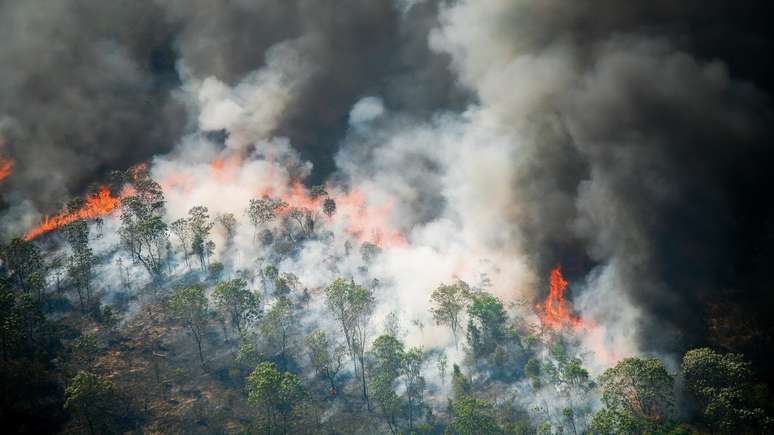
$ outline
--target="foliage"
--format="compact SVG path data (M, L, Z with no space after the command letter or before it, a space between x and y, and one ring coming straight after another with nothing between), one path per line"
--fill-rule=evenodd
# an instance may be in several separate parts
M287 207L287 203L279 199L265 197L258 199L260 198L251 199L246 213L251 223L257 232L259 227L267 224L276 219L277 213L280 210Z
M132 177L134 194L126 196L121 200L121 227L119 231L123 244L130 253L133 261L140 262L152 277L159 278L163 273L164 252L168 242L168 227L163 220L165 202L163 192L159 184L151 179L147 171L133 171Z
M470 297L470 288L464 281L458 281L454 284L450 285L441 285L432 292L431 297L431 312L435 321L439 325L447 325L451 330L456 347L458 344L458 332L460 324L460 315L468 304Z
M247 283L244 279L238 278L236 279L220 283L214 288L213 295L217 309L228 318L232 328L240 335L244 332L244 328L257 321L261 314L261 300L260 296L247 288Z
M479 358L490 356L497 349L498 345L506 340L507 326L507 316L502 303L497 297L484 292L476 293L471 296L471 302L467 309L467 313L469 318L467 335L468 343L473 353L474 357Z
M323 202L323 211L330 219L336 213L337 207L335 200L331 198L326 198Z
M398 420L401 409L401 400L395 392L396 382L401 373L404 349L402 343L394 337L389 335L382 335L374 341L371 352L373 363L370 386L372 398L377 405L392 434L398 434Z
M701 407L703 421L715 431L726 433L753 432L765 432L772 423L765 411L766 401L765 386L757 384L753 381L753 372L750 365L741 355L731 353L721 354L707 348L690 350L683 356L682 373L686 388Z
M119 397L111 381L105 380L90 372L80 371L72 380L65 390L66 398L64 407L76 415L86 427L90 434L105 433L116 433L115 420L117 418L116 407Z
M36 290L36 277L43 273L43 259L39 248L32 242L19 238L15 238L0 249L0 257L9 275L8 277L11 284L27 292Z
M210 318L208 300L204 289L200 284L185 288L177 288L170 297L170 308L175 316L189 331L196 342L201 365L205 368L205 362L202 347L204 334Z
M207 207L201 206L195 206L189 210L189 215L188 220L191 231L192 237L191 245L193 253L199 258L201 269L206 271L208 267L208 260L214 251L214 243L209 238L211 229L215 225L210 219Z
M672 416L674 403L673 378L667 371L662 362L655 358L626 358L604 372L598 379L602 392L602 401L606 408L593 417L592 429L596 431L614 428L616 433L636 433L655 430Z
M360 374L364 401L369 405L365 369L365 346L367 334L367 328L374 306L375 301L371 292L363 287L347 281L342 278L338 278L326 287L325 291L326 305L340 326L345 337L347 346L353 361L355 374Z
M456 400L453 404L453 418L448 427L446 433L458 435L476 435L483 434L492 435L504 433L497 423L494 414L494 408L490 403L468 396Z
M291 417L295 409L305 397L306 393L299 378L295 375L289 372L280 373L274 364L269 362L263 362L258 365L248 378L247 383L248 400L250 404L261 407L264 420L263 424L267 433L288 433L291 427Z
M342 367L346 351L345 346L341 345L333 344L325 333L320 330L315 330L306 337L305 342L310 362L318 376L325 378L329 383L331 395L337 395L336 378Z
M287 354L292 333L296 326L296 320L294 307L287 298L281 297L276 300L267 312L265 318L261 321L260 330L262 335L267 338L272 347L276 349L281 361L283 370L287 365Z

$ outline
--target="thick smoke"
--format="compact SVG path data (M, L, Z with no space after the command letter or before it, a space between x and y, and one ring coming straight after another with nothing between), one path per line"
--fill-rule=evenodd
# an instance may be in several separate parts
M37 1L0 1L0 119L0 137L5 144L2 154L15 159L14 173L3 187L12 206L29 199L46 211L58 207L69 194L81 193L85 186L109 171L170 149L179 136L184 122L184 110L172 100L170 91L178 86L171 43L172 31L160 18L160 10L151 3L127 1L109 4L105 2L68 0L54 3Z
M757 196L748 188L769 186L767 171L770 117L765 71L772 71L770 59L758 65L737 52L768 54L771 45L759 35L760 18L743 27L751 12L719 2L506 0L416 1L151 1L111 3L72 0L42 7L36 2L0 2L0 133L17 165L6 186L12 217L23 215L32 205L47 207L111 170L146 160L167 194L169 221L180 218L194 205L206 205L213 215L232 212L241 220L232 249L226 251L224 234L217 234L218 255L232 273L252 268L268 253L257 247L243 213L249 200L266 192L291 195L293 182L326 183L342 209L329 224L338 242L311 241L281 263L281 270L295 273L313 289L340 275L380 284L379 321L396 311L415 323L408 340L431 347L449 345L452 337L433 325L426 307L431 289L459 277L510 301L540 299L549 269L561 264L571 279L576 309L597 328L585 335L585 344L609 361L640 352L674 352L701 341L707 332L705 306L727 289L745 285L739 277L748 256L739 240L749 241L773 215L769 205L750 218L739 216L756 208ZM372 263L342 241L378 232L395 239ZM19 232L16 219L5 230ZM376 211L359 213L365 202Z
M542 274L557 263L567 264L576 275L594 267L584 297L584 314L615 330L615 335L635 344L645 351L676 350L699 339L707 329L702 305L726 285L728 267L740 253L733 250L735 216L733 206L735 169L768 146L769 113L762 93L749 83L733 79L723 61L690 53L692 47L706 48L701 29L697 35L686 30L697 21L726 9L713 4L696 14L696 5L668 2L590 4L586 3L490 1L462 2L443 10L443 26L430 38L435 48L451 53L461 81L477 92L482 109L495 127L513 135L514 199L523 210L514 221L537 270Z

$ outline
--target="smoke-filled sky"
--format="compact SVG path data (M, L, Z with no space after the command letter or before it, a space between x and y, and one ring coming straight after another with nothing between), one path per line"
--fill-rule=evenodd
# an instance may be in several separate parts
M1 183L5 237L22 234L45 213L55 212L69 196L83 193L91 183L105 182L108 172L146 162L167 191L169 219L182 217L192 205L207 205L214 214L232 212L242 219L248 200L269 187L277 193L299 180L307 185L327 183L345 208L367 202L372 206L361 222L333 222L345 232L355 225L400 239L393 253L388 245L371 273L390 281L396 297L384 310L404 306L426 312L428 292L442 281L485 274L492 280L492 291L508 301L543 297L549 269L561 264L570 280L575 309L602 329L588 340L602 340L619 355L653 351L667 354L706 340L712 305L731 298L745 307L768 307L764 277L772 257L771 144L772 41L765 32L772 16L768 2L687 1L433 0L121 0L62 0L57 2L0 0L0 157L14 160L13 172ZM314 271L311 262L325 263L323 248L310 242L295 267L311 286L331 277ZM226 167L213 171L212 161L220 159ZM253 241L244 227L244 246Z

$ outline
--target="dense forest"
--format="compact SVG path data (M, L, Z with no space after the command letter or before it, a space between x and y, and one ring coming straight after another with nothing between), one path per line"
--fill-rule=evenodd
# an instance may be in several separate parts
M259 197L245 204L244 216L265 256L248 261L256 266L230 271L212 258L216 248L211 232L224 233L224 251L231 249L238 219L233 214L210 216L207 207L193 206L186 217L170 222L164 221L165 193L142 167L114 177L125 193L118 206L120 244L105 246L105 223L78 218L93 199L69 201L62 226L36 240L14 239L2 248L1 328L4 429L30 433L390 433L394 434L719 433L763 433L772 427L770 394L743 355L702 348L687 351L677 366L669 366L657 357L624 357L594 377L583 364L590 359L574 337L574 330L593 327L563 311L565 300L548 298L545 307L505 302L487 291L486 280L474 286L460 280L437 284L427 302L433 321L453 336L453 361L445 348L407 345L407 319L392 311L378 323L373 319L377 300L390 296L379 281L361 282L351 276L339 277L321 287L307 287L293 271L278 268L284 258L295 256L304 243L335 244L335 235L326 229L326 219L336 213L335 200L319 185L309 192L312 208L296 208L279 198ZM350 244L346 247L360 257L363 275L381 254L379 246L369 242ZM108 286L98 285L105 260L116 258L117 279ZM558 268L551 275L551 292L563 291L567 284ZM153 278L147 282L130 279L129 268L138 266Z

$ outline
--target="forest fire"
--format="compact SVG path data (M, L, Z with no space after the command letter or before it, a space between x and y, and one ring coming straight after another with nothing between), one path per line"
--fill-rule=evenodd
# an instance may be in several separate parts
M92 219L109 214L117 208L120 204L120 198L113 196L107 186L102 186L97 193L87 196L84 205L80 209L73 212L64 211L52 217L46 216L40 225L27 232L24 236L25 240L30 241L46 233L59 229L68 224L83 219Z
M540 316L543 326L558 331L569 329L575 331L585 328L583 321L572 313L570 305L565 299L564 294L567 287L568 283L564 278L561 271L561 267L559 265L551 271L549 282L550 282L550 291L548 296L542 306L542 312Z
M2 183L7 177L11 175L15 161L11 159L4 159L0 158L0 183Z

